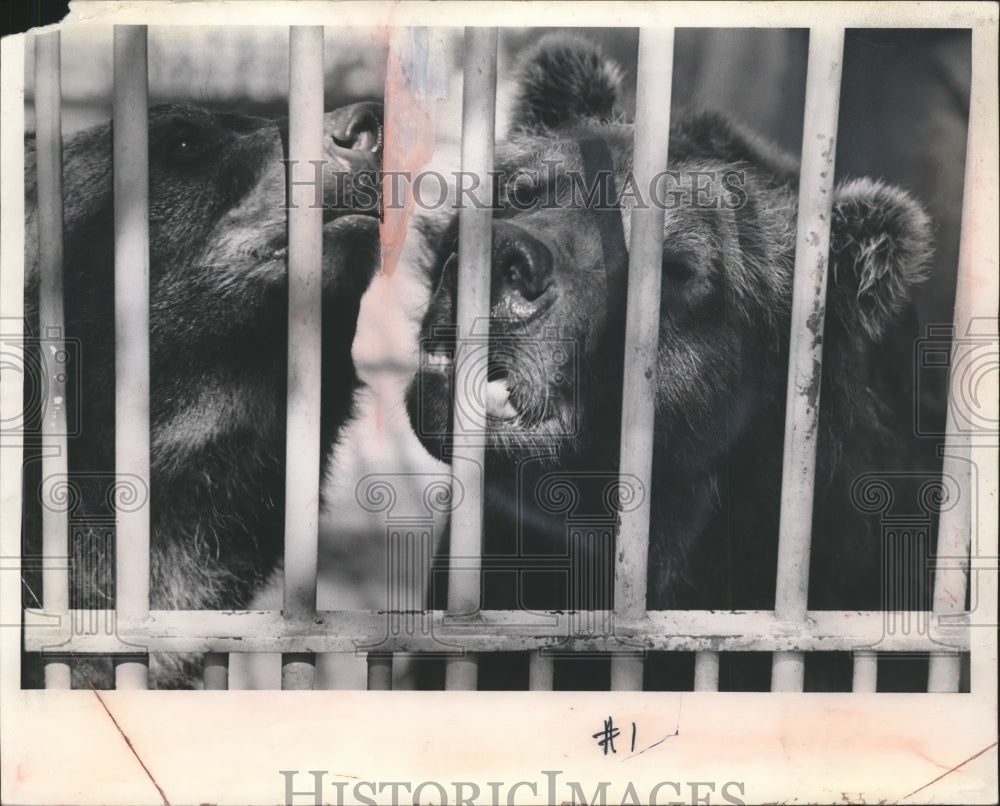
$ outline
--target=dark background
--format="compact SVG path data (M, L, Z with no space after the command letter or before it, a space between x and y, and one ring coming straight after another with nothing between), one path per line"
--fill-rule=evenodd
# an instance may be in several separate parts
M0 34L5 35L24 32L34 27L55 23L61 20L68 12L68 0L35 0L31 2L27 0L5 0L2 5L3 10L0 19Z

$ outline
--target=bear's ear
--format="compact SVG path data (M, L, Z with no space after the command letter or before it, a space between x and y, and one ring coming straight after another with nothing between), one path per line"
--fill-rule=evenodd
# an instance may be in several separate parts
M544 37L528 52L521 67L517 95L512 110L511 129L536 133L561 127L585 119L595 119L602 122L611 121L622 77L621 69L614 61L605 58L600 48L591 41L570 34L551 34Z
M831 227L830 278L833 304L846 325L859 324L871 339L878 341L890 322L910 301L912 288L925 279L932 248L930 220L919 204L903 191L870 179L857 179L842 183L835 192Z

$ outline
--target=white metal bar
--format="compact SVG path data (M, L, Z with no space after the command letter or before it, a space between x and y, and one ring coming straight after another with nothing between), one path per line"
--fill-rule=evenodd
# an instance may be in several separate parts
M311 690L315 683L315 652L283 652L281 662L281 690Z
M541 650L534 650L530 652L529 663L529 690L537 690L552 691L554 683L554 660L552 656L544 654Z
M458 285L456 307L457 334L454 371L453 450L452 469L456 493L451 499L462 502L452 512L450 527L450 555L463 558L463 568L452 565L449 576L448 610L456 616L477 612L480 604L480 567L469 568L471 558L479 558L482 550L485 419L485 389L476 394L472 387L478 382L485 384L486 376L476 360L456 360L463 355L468 356L476 323L487 322L490 310L490 288L492 257L492 176L494 152L496 91L497 29L470 27L465 29L465 52L461 162L463 175L477 175L486 204L480 208L468 203L459 211ZM446 660L446 689L476 689L478 668L475 657L465 656ZM483 355L481 345L476 355Z
M35 36L35 91L39 297L39 351L47 385L43 406L42 433L42 479L68 476L65 366L54 361L56 354L64 352L65 325L63 291L63 213L60 32L56 31ZM42 507L42 602L47 613L65 616L69 607L68 542L68 510ZM45 688L71 688L70 665L61 661L45 661Z
M445 690L476 690L478 682L478 659L473 652L466 652L465 654L447 657L445 663Z
M18 179L25 176L26 152L24 146L25 106L18 100L9 107L4 105L0 138L4 180L0 182L0 210L4 222L24 222L27 208L26 185ZM13 261L0 263L0 321L12 326L16 333L21 329L26 311L24 291L27 265L23 267L16 256L25 255L29 243L27 230L18 224L2 228L3 253L15 256ZM0 618L9 626L0 631L0 678L16 689L21 676L23 655L21 630L14 626L23 622L22 596L23 588L18 582L0 584ZM4 469L0 474L0 501L15 502L23 499L25 492L22 472L6 472L6 467L22 467L26 457L31 455L22 441L10 438L9 434L1 433L0 440ZM18 565L25 561L22 544L23 510L15 504L3 504L0 514L6 527L0 529L0 569L12 576L11 563ZM0 421L4 424L25 423L24 375L18 371L0 371ZM28 37L4 39L0 61L0 88L15 88L24 84L27 62L24 56ZM14 100L12 92L0 100Z
M604 611L528 613L520 611L483 611L474 622L461 623L445 611L428 611L427 630L385 637L385 613L381 611L318 611L316 621L287 621L280 611L152 611L148 619L118 622L117 637L127 641L143 640L152 651L201 652L354 652L357 646L380 644L380 652L440 651L442 638L450 645L470 651L526 651L545 647L599 652L620 650L620 637L627 637L642 649L653 651L852 651L855 647L876 645L886 652L928 652L939 646L932 637L917 631L884 633L884 611L811 611L802 623L780 620L770 611L654 611L636 622L619 624L615 633L575 631L578 624L604 624L610 613ZM25 610L25 647L30 651L67 640L68 651L110 653L121 652L124 644L114 636L99 632L70 636L68 626L52 625L41 610ZM969 616L960 614L948 632L949 640L957 650L969 649ZM108 611L89 611L103 618ZM70 610L71 618L82 612ZM910 615L926 618L926 613Z
M876 652L856 651L853 658L853 674L852 691L856 693L870 693L877 691L877 672L878 660Z
M204 690L227 690L229 679L229 654L212 652L206 654L204 660Z
M812 28L810 34L800 182L791 323L775 605L776 617L790 621L802 621L807 609L809 567L817 441L831 211L834 192L834 170L844 36L843 28ZM804 658L777 652L773 659L772 682L773 691L801 691L804 677Z
M718 652L709 651L696 653L695 662L694 691L717 691L719 684L719 671L720 657Z
M369 653L367 657L367 690L392 690L393 657L392 653Z
M995 226L998 182L997 131L997 40L988 29L980 27L972 30L972 69L960 248L954 317L954 339L970 336L970 327L975 320L996 322L998 259L996 238L984 230L988 222ZM974 431L969 427L977 418L961 408L969 405L967 365L953 360L949 388L943 468L943 475L958 480L960 499L940 515L936 553L939 558L947 558L947 567L939 567L935 574L933 605L934 620L964 612L968 586L968 561L974 528L980 539L979 552L996 556L995 496L991 506L989 496L978 497L983 518L974 522L972 504L977 480L971 470L975 459L983 490L995 489L996 450L988 445L973 457ZM961 659L955 654L933 654L930 660L928 690L932 692L958 691ZM985 595L975 603L980 623L996 625L996 596ZM995 385L978 401L983 407L981 422L998 422ZM972 663L973 670L983 666L986 675L971 682L973 693L995 689L996 681L987 664ZM992 534L993 549L984 547ZM996 640L995 625L992 640Z
M114 149L115 261L115 323L116 477L133 479L135 484L149 488L149 329L148 104L147 33L146 26L114 26ZM119 621L144 617L149 610L150 544L150 508L148 503L136 508L120 508L116 516L116 608ZM148 684L148 658L136 656L116 665L116 685L120 688L146 688Z
M630 254L628 279L620 459L620 472L642 480L646 487L639 506L621 513L615 556L615 620L640 618L646 609L647 573L654 423L657 382L657 362L664 209L655 204L631 210ZM633 174L640 187L650 187L656 175L666 169L673 60L674 29L641 29L639 40ZM642 690L643 657L617 655L612 659L611 682L612 690Z
M288 384L283 612L289 620L313 619L316 606L320 468L320 412L322 297L322 207L315 207L315 187L289 182L288 241ZM319 26L292 26L289 37L289 178L294 181L296 169L323 158L323 105L324 101L323 28ZM282 688L311 688L314 680L314 659L298 655L283 659Z

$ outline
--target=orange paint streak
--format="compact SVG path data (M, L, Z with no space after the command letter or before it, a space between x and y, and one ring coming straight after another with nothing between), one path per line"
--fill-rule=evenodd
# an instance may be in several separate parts
M389 52L386 78L383 168L386 172L406 170L413 178L433 155L435 134L433 115L426 104L427 100L412 91L403 69L403 59L398 51L391 48ZM392 276L397 266L414 206L409 181L395 180L397 189L405 189L405 195L394 191L393 178L390 174L383 179L383 199L386 206L380 228L382 273Z

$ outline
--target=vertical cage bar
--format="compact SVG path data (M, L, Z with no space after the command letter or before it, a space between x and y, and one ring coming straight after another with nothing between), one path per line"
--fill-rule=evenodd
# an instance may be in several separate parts
M821 375L831 211L834 191L834 171L844 33L843 28L812 28L810 32L798 212L791 323L775 605L775 614L780 620L799 621L806 617ZM798 652L775 652L773 657L772 682L773 691L801 691L804 677L804 656Z
M855 651L853 659L853 674L852 691L856 693L869 693L877 691L877 656L876 652Z
M54 361L56 354L64 352L63 247L63 213L60 32L36 35L34 71L35 91L39 290L39 323L40 349L47 384L42 421L42 478L65 477L68 472L65 366ZM68 549L68 512L42 507L42 544L43 548L42 603L46 612L68 618L69 598ZM45 661L45 688L70 688L70 665L58 661Z
M206 653L204 660L204 690L227 690L229 685L229 653Z
M554 683L554 660L551 656L543 654L542 650L532 650L529 659L529 690L552 691Z
M694 691L718 691L719 681L719 671L720 657L718 652L710 651L705 651L696 653L695 662Z
M116 483L123 487L142 486L140 493L149 493L149 334L148 103L147 26L114 26L114 102L113 117L115 240ZM119 508L116 514L116 610L119 619L137 620L149 616L150 534L149 499L145 504L136 508ZM116 685L120 688L145 688L148 684L148 657L130 656L116 661Z
M480 179L481 198L487 202L481 209L467 202L459 211L458 288L456 310L457 337L454 372L454 418L452 432L455 436L453 458L454 500L462 503L452 511L450 555L462 559L462 569L453 560L449 577L448 613L459 615L478 611L480 602L480 578L478 562L482 548L485 417L485 389L476 394L473 386L487 379L477 360L458 360L460 356L469 356L472 348L487 361L480 338L475 344L471 337L477 323L486 323L489 317L492 240L492 198L495 121L496 90L497 28L465 28L465 52L461 162L463 176L474 175ZM446 689L476 689L478 665L472 653L446 660Z
M974 320L991 321L996 328L998 246L988 227L995 227L998 183L997 132L997 38L986 28L975 28L972 33L972 70L961 231L954 316L954 340L974 336ZM996 539L996 526L987 525L996 512L988 502L977 507L986 517L973 522L972 442L977 422L997 423L996 385L978 401L984 409L979 413L961 409L969 406L969 368L979 353L971 353L959 365L953 352L950 378L942 475L956 479L959 489L959 500L940 515L936 553L946 566L936 568L932 610L935 623L965 611L973 528L977 530L980 554L996 556L996 543L987 548L986 541ZM931 654L927 689L931 692L955 692L959 689L961 658L955 654ZM977 452L976 463L983 491L996 490L996 453L988 448ZM975 601L976 624L996 624L996 596L985 595ZM981 693L996 686L996 676L990 677L989 663L977 678L977 663L972 662L971 692ZM996 632L986 627L972 631L972 636L992 634L991 642L996 642ZM987 350L996 350L995 345L982 345Z
M642 618L646 611L647 573L653 442L655 408L664 208L654 204L631 211L631 223L624 364L620 473L640 478L645 487L638 507L621 513L615 556L615 619L633 620ZM633 174L638 187L650 188L655 176L666 169L673 60L674 30L670 29L641 29L639 38ZM612 690L642 690L643 658L619 656L612 658L611 683Z
M315 205L316 188L304 180L314 175L310 160L323 160L323 135L324 71L322 26L291 26L289 34L289 136L288 285L289 289L288 328L288 383L283 615L288 619L307 620L315 617L316 601L320 467L320 400L322 301L322 208ZM294 653L283 656L282 688L312 688L315 671L312 654ZM306 178L295 169L308 169Z
M367 657L367 690L392 690L393 657L392 653L369 653Z

